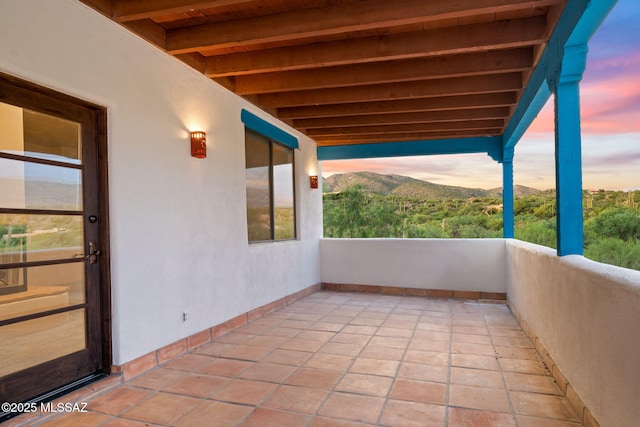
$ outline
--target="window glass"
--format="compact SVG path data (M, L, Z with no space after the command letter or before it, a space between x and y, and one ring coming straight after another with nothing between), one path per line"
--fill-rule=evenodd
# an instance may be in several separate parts
M278 144L254 132L247 129L245 143L247 212L248 239L250 242L295 239L295 211L293 174L294 170L293 150Z

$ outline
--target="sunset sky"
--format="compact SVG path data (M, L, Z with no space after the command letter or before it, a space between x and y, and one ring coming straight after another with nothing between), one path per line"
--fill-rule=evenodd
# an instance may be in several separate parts
M581 85L583 184L584 189L626 189L640 187L640 0L620 0L590 42L587 66ZM366 171L388 174L400 174L440 184L470 187L493 188L502 186L502 167L485 154L469 154L465 155L429 156L358 160L322 161L322 175L327 177L335 173ZM514 180L516 184L542 189L555 188L554 157L553 96L516 147L514 162Z

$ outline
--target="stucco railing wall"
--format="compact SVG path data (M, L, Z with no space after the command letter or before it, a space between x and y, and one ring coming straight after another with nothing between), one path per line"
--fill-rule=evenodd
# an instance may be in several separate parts
M501 239L322 239L320 243L321 265L321 281L327 283L385 286L424 289L434 289L502 293L506 292L505 240Z
M640 418L640 272L598 263L579 256L557 257L555 250L515 240L507 240L506 245L508 281L508 299L512 307L537 337L574 390L602 426L637 426Z

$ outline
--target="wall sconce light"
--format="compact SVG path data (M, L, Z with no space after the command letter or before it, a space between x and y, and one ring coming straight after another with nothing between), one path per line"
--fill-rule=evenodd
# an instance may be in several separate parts
M317 189L318 187L318 176L314 175L312 175L308 178L310 178L310 188L313 189Z
M198 158L206 158L206 133L201 131L190 132L191 142L191 156Z

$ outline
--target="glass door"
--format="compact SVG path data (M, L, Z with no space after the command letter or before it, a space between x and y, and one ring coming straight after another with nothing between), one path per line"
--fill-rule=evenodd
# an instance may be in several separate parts
M99 195L96 138L96 115L94 110L57 99L43 99L31 93L24 97L24 89L11 88L12 98L0 103L0 231L0 395L1 401L20 402L33 398L97 372L102 368L102 346L100 298L100 247L98 200Z

